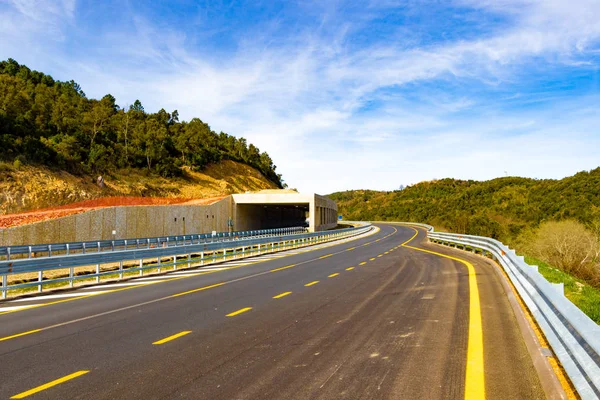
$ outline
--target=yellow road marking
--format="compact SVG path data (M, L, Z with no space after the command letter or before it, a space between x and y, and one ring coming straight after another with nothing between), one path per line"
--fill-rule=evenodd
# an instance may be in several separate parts
M251 307L245 307L247 308L243 308L234 312L230 313L225 316L229 317L232 317L243 313L251 310L253 308Z
M223 282L219 283L203 287L184 292L176 294L167 297L172 298L177 297L185 295L202 291L221 286L225 284L226 284L226 282Z
M369 261L373 261L377 258L370 258Z
M320 259L324 259L332 256L334 254L329 254L327 255L325 255L318 258Z
M345 251L351 251L355 249L355 247L350 247L352 248L349 248Z
M401 246L404 247L450 259L461 263L467 267L469 279L469 304L470 308L469 317L469 330L467 356L467 362L465 378L465 399L481 399L485 398L485 389L483 336L482 329L480 298L477 284L475 268L471 263L462 259L444 254L406 245L419 234L415 228L410 228L415 230L415 235Z
M384 253L385 255L389 254L389 251L387 251Z
M154 283L144 284L112 290L104 291L100 293L86 295L82 293L82 296L50 302L41 304L33 305L25 309L15 310L0 312L0 315L15 313L42 307L59 304L87 298L116 292L133 289L140 287L144 287ZM39 299L43 300L43 296ZM173 278L176 279L181 279L179 278Z
M383 256L384 255L380 254L376 257L379 258Z
M308 287L316 284L320 282L318 281L315 281L308 283L304 285L304 286Z
M36 329L34 330L33 330L17 334L1 338L0 337L0 342L7 340L13 339L14 338L23 336L39 332L42 330L40 329Z
M363 266L361 265L365 265L368 263L366 262L362 262L358 265Z
M60 384L86 374L91 371L86 370L82 370L66 376L29 390L18 394L11 397L11 399L21 399Z
M350 271L354 269L356 267L350 267L346 268L346 271Z
M338 273L332 273L334 274L330 274L328 277L328 278L332 278L337 276L341 274Z
M137 304L119 309L82 318L53 325L1 338L0 341L4 341L66 325L72 323L119 311L142 305L177 297L202 291L217 287L240 280L239 278L234 280L219 283L156 299L141 304ZM26 309L9 311L0 313L2 315L56 304L63 303L100 295L128 290L164 282L190 278L190 276L182 276L151 283L123 288L110 290L95 294L85 295L78 297L51 302L32 306ZM273 270L270 272L275 272L279 270L290 268L294 266L315 261L317 259L312 259L304 262ZM196 276L219 272L218 269L214 271L208 271L193 275ZM242 266L228 268L235 269L244 267L269 260L264 260ZM383 238L391 236L398 232L395 227L393 232ZM333 243L326 247L332 247L339 244ZM312 252L320 249L306 250L306 252ZM380 231L378 227L371 235ZM317 281L306 286L318 283ZM257 274L261 276L265 272ZM281 258L294 256L290 255ZM346 250L341 250L338 254Z
M278 295L274 296L273 295L273 299L278 299L286 296L292 293L291 291L287 291L289 292L284 292Z
M174 277L169 280L166 274L167 279L156 282L150 282L145 284L105 291L99 293L87 295L82 294L82 296L66 299L40 304L34 305L26 308L8 311L0 312L0 316L13 313L26 311L31 309L53 305L84 299L91 297L128 290L134 289L147 286L153 284L161 283L173 280L186 279L195 277L201 275L220 272L225 270L218 270L201 272L201 268L195 267L184 269L189 271L200 270L198 274L191 276ZM228 269L235 269L252 266L259 263L271 261L270 259L266 259L240 266L229 267ZM324 247L304 250L305 253L321 250L324 248L337 246L341 244L333 242ZM379 232L380 228L376 227L374 231L366 236L370 236ZM383 238L386 238L397 233L397 229L395 227L393 232ZM283 255L281 258L291 257L297 254ZM360 239L361 237L351 238L351 241ZM152 274L151 276L162 276L158 274ZM372 242L366 243L371 245ZM343 249L340 253L344 251ZM85 288L86 286L81 287Z
M269 271L272 272L276 272L287 269L292 268L295 266L296 266L296 264L292 264L292 265L282 267L271 270Z
M160 340L152 343L154 345L160 345L176 339L180 337L184 336L192 332L190 331L183 331L179 333L178 333Z

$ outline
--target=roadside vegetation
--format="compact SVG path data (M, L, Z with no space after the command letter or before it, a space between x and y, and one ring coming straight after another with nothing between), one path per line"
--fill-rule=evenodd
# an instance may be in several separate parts
M576 278L558 269L553 267L542 261L531 257L526 257L525 260L529 265L537 265L539 273L548 281L554 283L564 283L565 296L576 306L580 309L589 317L598 324L600 324L600 289L593 287L584 281Z
M182 166L197 171L212 163L228 160L244 163L256 169L279 187L283 186L281 175L276 173L276 167L268 154L242 138L237 138L223 132L214 132L209 125L198 118L194 118L190 121L180 121L177 110L169 112L162 109L155 113L146 112L138 99L131 105L120 107L113 96L108 94L98 100L88 98L79 85L72 80L67 82L56 81L51 76L32 70L12 59L0 62L0 161L6 162L18 170L25 164L41 165L58 170L63 170L75 175L90 174L105 174L129 168L142 169L162 177L178 177L184 174Z
M436 230L485 236L495 238L516 249L518 253L526 255L529 263L539 265L540 271L550 282L564 282L566 295L591 318L600 324L600 168L588 172L584 172L559 180L542 180L508 177L483 182L448 179L420 183L394 192L382 192L359 190L334 193L328 196L338 203L339 211L347 220L372 220L422 222L435 226Z

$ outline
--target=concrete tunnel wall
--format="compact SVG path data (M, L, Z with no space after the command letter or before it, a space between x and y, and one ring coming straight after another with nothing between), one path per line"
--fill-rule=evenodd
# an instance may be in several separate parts
M21 226L0 230L0 246L59 243L85 241L120 239L203 233L214 231L227 231L228 227L227 222L231 215L231 196L210 205L181 205L139 206L123 206L102 208L68 216ZM116 235L111 234L114 229Z
M237 231L265 229L303 225L308 215L309 219L309 230L317 231L335 228L337 224L337 205L331 200L315 194L282 193L270 194L253 193L241 195L233 195L210 205L126 206L101 208L73 215L0 230L0 246L8 246L135 238L204 233L229 230L228 219L233 221L232 229ZM116 235L111 234L114 229Z

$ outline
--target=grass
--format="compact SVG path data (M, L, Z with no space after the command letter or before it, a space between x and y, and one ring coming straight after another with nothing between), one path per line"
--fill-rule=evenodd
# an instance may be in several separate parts
M551 283L564 283L565 296L574 304L596 323L600 325L600 290L593 287L583 281L549 265L540 260L530 257L525 257L525 261L531 265L538 265L540 274Z

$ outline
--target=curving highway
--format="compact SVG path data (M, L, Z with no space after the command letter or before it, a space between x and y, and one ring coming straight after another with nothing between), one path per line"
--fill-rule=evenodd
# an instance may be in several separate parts
M0 398L79 399L438 399L452 398L532 399L545 397L507 296L493 265L479 257L426 243L425 233L411 228L381 224L375 234L310 251L296 251L178 273L92 287L0 304Z

